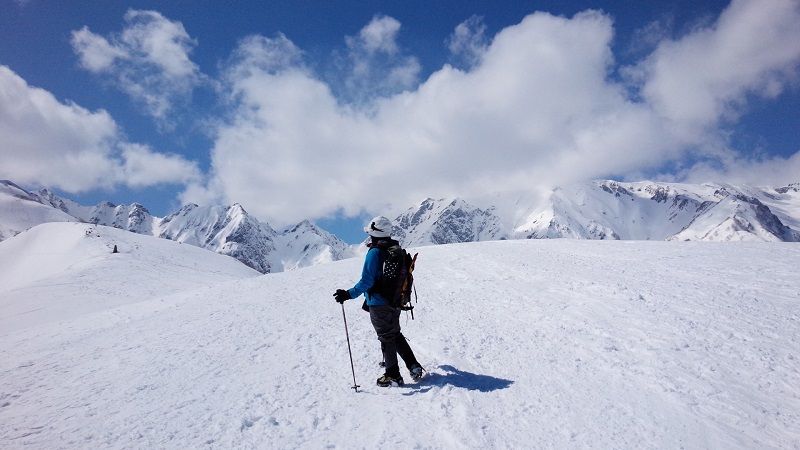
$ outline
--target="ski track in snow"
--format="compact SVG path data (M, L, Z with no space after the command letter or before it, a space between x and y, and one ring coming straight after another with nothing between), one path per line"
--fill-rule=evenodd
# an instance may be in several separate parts
M792 244L757 243L737 244L573 241L556 240L490 242L421 248L416 280L420 298L414 322L402 316L403 331L428 374L420 383L412 383L404 366L405 388L380 388L374 384L381 371L379 345L359 299L345 303L359 392L354 394L340 306L330 297L334 289L350 287L360 273L360 258L307 269L222 283L12 332L0 331L0 448L203 448L318 448L323 447L394 448L800 448L800 280L800 247Z

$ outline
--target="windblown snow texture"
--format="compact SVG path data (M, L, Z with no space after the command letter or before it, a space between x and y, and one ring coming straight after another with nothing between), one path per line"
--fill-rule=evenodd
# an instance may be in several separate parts
M777 242L675 242L547 240L498 241L417 248L421 259L415 276L420 297L414 321L402 318L403 331L429 375L415 385L402 367L406 388L378 388L379 343L359 300L345 302L357 380L363 392L354 393L340 306L330 297L334 289L354 283L363 263L357 258L263 277L237 263L245 274L222 267L233 260L190 246L98 226L53 222L0 243L0 262L26 260L25 277L0 269L0 287L16 284L0 296L0 448L331 448L794 448L800 440L799 281L800 246ZM34 308L62 308L71 314L57 319ZM110 242L124 241L122 254L112 255ZM54 253L30 250L52 247L55 242L66 243ZM42 273L49 260L64 263Z

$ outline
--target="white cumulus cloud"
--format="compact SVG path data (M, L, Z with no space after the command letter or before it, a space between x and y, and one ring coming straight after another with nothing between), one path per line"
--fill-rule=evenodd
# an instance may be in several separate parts
M347 39L349 47L361 47L369 53L381 52L389 54L394 54L398 52L398 48L396 40L401 26L400 22L391 17L385 16L375 16L371 22L360 30L358 39L352 37Z
M691 134L705 132L708 128L717 126L720 121L735 120L745 104L748 93L771 98L778 95L789 78L796 76L800 53L800 4L795 0L772 0L768 1L734 0L712 26L696 31L677 40L663 40L649 57L636 68L643 83L642 93L650 106L676 127L676 132Z
M222 87L234 109L229 120L217 124L209 179L189 185L184 200L241 202L251 211L277 225L339 213L382 212L391 206L404 208L424 197L455 195L475 198L489 193L528 191L595 177L624 176L691 159L727 162L731 174L758 162L736 157L725 138L741 111L745 111L748 95L778 95L797 71L797 26L800 21L797 2L776 0L771 2L735 1L713 25L694 30L680 39L662 41L641 63L629 69L637 81L633 86L610 77L617 67L611 48L614 31L612 18L598 11L587 11L568 18L538 12L496 34L481 51L480 59L466 71L446 65L403 92L369 96L369 108L358 107L335 96L335 90L303 64L301 52L286 37L245 39L236 53L248 58L233 58ZM394 48L381 39L370 37L371 47L362 34L347 41L361 40L362 55L372 48ZM369 36L390 36L395 43L399 26L373 26Z
M473 16L468 19L457 26L447 41L448 48L452 55L462 60L469 66L477 64L488 47L488 40L485 35L486 27L481 17L477 16Z
M388 16L376 16L367 25L362 28L357 36L347 36L345 40L347 48L346 56L339 62L339 68L344 74L343 88L341 94L348 102L364 105L376 97L387 96L412 88L417 84L422 67L416 57L404 53L397 42L401 26L400 22Z
M196 182L201 176L195 163L187 161L180 156L158 153L144 145L129 143L122 136L116 123L106 111L90 111L72 103L62 103L49 92L29 85L8 67L0 65L0 176L20 183L50 186L74 193L100 188L109 188L119 185L141 187L164 183L179 183Z
M747 158L732 154L711 162L704 161L693 165L682 174L683 179L690 182L702 183L711 180L719 180L729 183L738 183L759 186L766 186L777 187L800 182L800 150L789 157L773 156L764 156L756 158Z
M72 32L72 46L82 65L88 71L101 75L109 76L115 86L144 107L147 112L163 124L169 124L168 116L176 102L184 101L204 79L197 66L191 61L189 54L196 44L180 22L171 21L156 11L129 10L124 16L125 26L121 33L112 35L108 38L95 34L86 27Z
M84 68L95 73L109 70L117 59L127 59L128 55L125 51L112 45L104 38L89 31L88 27L85 27L80 30L72 32L72 41L73 49L81 56L81 63Z
M147 146L133 143L120 143L120 181L132 187L142 187L166 183L186 184L190 182L196 182L199 178L199 173L196 163L187 160L182 156L174 154L157 153Z

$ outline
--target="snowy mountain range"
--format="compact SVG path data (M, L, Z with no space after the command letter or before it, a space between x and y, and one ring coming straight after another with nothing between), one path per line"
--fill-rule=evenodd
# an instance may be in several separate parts
M30 192L9 181L0 181L0 240L6 239L41 223L50 222L82 222L109 226L145 235L150 235L196 246L235 258L261 273L277 272L350 257L354 250L338 238L307 221L298 224L281 231L276 231L268 224L260 221L251 215L239 204L228 206L201 206L189 204L163 218L155 217L141 204L119 205L103 202L95 206L85 206L61 197L46 189Z
M640 182L624 183L606 180L600 180L554 189L542 203L528 210L515 207L478 206L462 199L427 199L396 218L394 234L407 246L412 246L488 240L557 238L631 240L751 241L800 241L800 182L778 188L760 188L722 184L691 184Z
M800 241L800 182L777 188L706 183L692 184L598 180L553 189L543 201L528 207L529 202L519 201L508 207L468 201L460 198L426 199L396 217L393 235L407 247L493 240L558 238L620 240L725 241ZM41 223L72 221L104 225L193 245L233 257L262 273L278 272L347 258L356 255L357 249L306 220L279 232L251 215L238 203L228 206L201 206L189 204L163 218L155 217L141 204L120 205L104 202L94 206L85 206L61 197L46 189L30 192L9 181L0 181L0 241Z

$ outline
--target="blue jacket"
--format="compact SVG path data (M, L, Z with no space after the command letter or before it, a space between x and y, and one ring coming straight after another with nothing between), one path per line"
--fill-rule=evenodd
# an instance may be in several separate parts
M372 306L388 305L388 303L383 297L376 293L373 294L367 293L375 284L382 273L382 264L380 252L379 248L371 248L366 255L362 271L361 278L354 287L348 290L350 297L354 299L364 293L367 305Z

